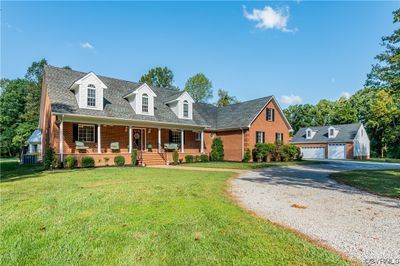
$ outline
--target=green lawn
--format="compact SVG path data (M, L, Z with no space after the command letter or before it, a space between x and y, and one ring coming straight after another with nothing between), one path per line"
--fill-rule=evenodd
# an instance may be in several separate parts
M372 158L366 161L372 162L376 162L389 163L400 163L400 159L388 158Z
M224 172L194 171L147 168L132 168L126 167L44 172L7 179L0 183L1 201L0 216L1 226L0 265L78 265L123 265L139 263L146 265L207 265L211 264L262 265L339 265L347 264L340 257L307 241L284 229L264 220L253 217L230 200L224 192L225 181L234 173Z
M30 175L43 170L44 169L42 165L41 164L31 165L19 165L18 160L17 158L9 158L3 159L4 158L0 159L0 179L1 181L14 178L21 178L25 176Z
M290 162L265 162L255 163L247 162L249 163L237 162L204 162L188 163L180 164L179 166L201 167L204 168L216 168L237 169L242 169L246 170L249 169L253 169L269 167L286 166L297 165L320 164L326 163L327 162L317 161L292 161Z
M400 170L362 170L360 171L354 171L338 173L332 174L331 176L338 181L358 188L366 191L385 196L400 198Z

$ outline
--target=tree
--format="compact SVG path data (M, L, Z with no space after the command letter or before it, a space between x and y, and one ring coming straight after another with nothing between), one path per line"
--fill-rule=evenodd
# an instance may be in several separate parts
M239 103L239 102L235 96L230 96L227 90L219 89L218 92L218 96L219 98L217 102L217 106L221 107L224 106L231 105L229 104Z
M144 82L148 84L148 85L166 88L173 89L177 89L175 90L179 89L173 85L173 81L174 75L172 71L167 67L157 67L149 70L146 74L142 75L139 82L144 83Z
M194 76L189 78L186 83L185 86L184 90L188 92L191 96L195 102L199 102L203 103L208 102L209 99L213 97L212 90L212 84L210 80L202 73L199 73Z
M223 141L219 138L215 138L212 143L211 147L210 160L213 161L222 161L224 158L224 148Z

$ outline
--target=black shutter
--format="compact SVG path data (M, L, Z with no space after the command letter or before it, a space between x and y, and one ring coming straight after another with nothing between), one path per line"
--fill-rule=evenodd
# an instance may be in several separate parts
M186 143L186 135L184 131L182 131L181 134L184 134L184 146Z
M172 132L173 131L169 130L169 143L172 143Z
M256 141L258 140L257 135L258 137L258 131L256 131L255 138L255 143L259 143Z
M73 124L73 140L74 142L78 140L78 124Z
M280 133L281 135L281 139L282 145L284 143L283 134L284 133Z
M271 109L272 117L272 121L275 121L275 109Z
M262 132L262 143L265 143L265 132Z
M275 140L278 141L278 133L275 133Z
M95 133L95 139L94 137L96 144L97 142L98 136L97 131L98 133L98 125L95 125L95 130L94 135Z

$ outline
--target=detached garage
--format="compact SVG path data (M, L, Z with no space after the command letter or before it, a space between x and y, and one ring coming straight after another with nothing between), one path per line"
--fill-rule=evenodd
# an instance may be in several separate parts
M357 159L369 159L370 142L364 127L361 123L357 124L350 124L329 126L302 128L298 131L292 139L291 143L299 147L304 159L330 159L334 160Z

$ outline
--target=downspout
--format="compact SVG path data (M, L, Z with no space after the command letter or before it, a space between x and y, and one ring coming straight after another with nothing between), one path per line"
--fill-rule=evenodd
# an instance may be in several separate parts
M243 161L244 155L244 132L243 128L241 128L242 134L241 139L242 137L241 145L241 149L242 157L241 157Z

